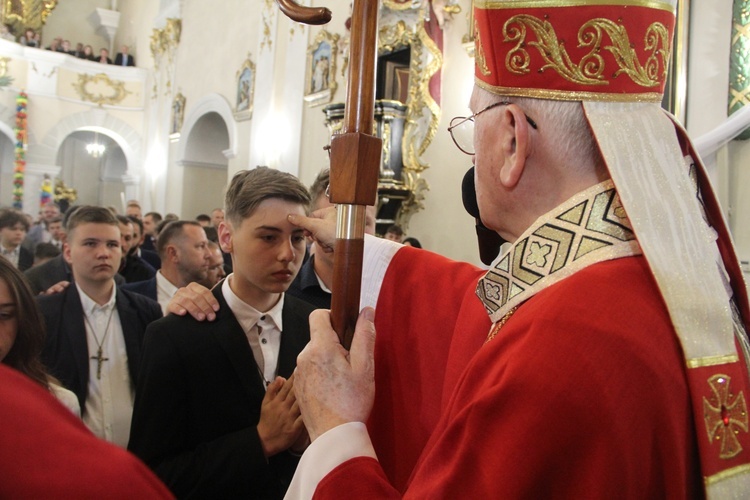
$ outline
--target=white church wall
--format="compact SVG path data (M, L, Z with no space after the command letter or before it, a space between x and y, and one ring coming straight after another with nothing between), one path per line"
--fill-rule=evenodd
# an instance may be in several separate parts
M109 9L111 5L110 0L76 0L58 2L55 8L48 17L42 33L44 47L48 46L53 39L59 36L70 41L73 50L79 42L85 45L91 45L95 55L99 54L100 47L109 49L109 42L102 36L96 32L95 27L89 20L89 15L99 8Z

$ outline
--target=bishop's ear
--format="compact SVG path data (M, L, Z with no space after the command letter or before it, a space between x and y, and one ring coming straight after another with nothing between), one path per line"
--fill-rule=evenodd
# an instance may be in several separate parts
M523 173L530 148L529 140L530 126L522 109L515 104L510 104L502 110L502 116L500 125L501 133L501 145L503 152L503 163L500 174L500 180L504 187L511 189L517 185Z

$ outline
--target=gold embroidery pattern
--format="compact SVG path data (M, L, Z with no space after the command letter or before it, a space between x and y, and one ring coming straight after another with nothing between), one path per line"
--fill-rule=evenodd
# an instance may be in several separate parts
M487 76L492 74L488 67L486 61L485 55L482 44L479 31L476 24L476 20L474 20L475 51L475 55L476 65L482 75Z
M748 418L746 402L743 391L736 395L731 392L730 387L731 378L722 374L717 374L708 379L708 383L713 393L711 401L704 397L703 401L705 425L710 442L716 441L720 443L719 457L723 459L732 459L744 450L736 436L741 431L748 432Z
M644 50L650 54L643 66L639 60L624 26L607 19L599 18L588 21L579 29L578 36L579 47L590 47L590 51L576 64L571 59L565 47L565 42L558 39L555 29L549 22L530 15L518 15L510 18L503 27L504 42L516 42L515 47L507 53L505 64L510 72L521 75L530 73L531 57L526 47L536 47L546 63L537 71L542 72L549 68L554 69L564 78L574 83L584 85L608 85L610 75L613 79L624 73L634 82L644 87L657 87L666 78L670 53L669 31L663 24L656 22L650 25L644 37ZM605 62L600 50L606 50L614 56L618 69L612 73L605 75ZM536 40L527 40L528 30L534 33ZM605 40L608 36L611 43L607 44Z
M515 244L487 273L478 283L476 292L493 321L498 321L511 309L544 288L594 263L641 253L629 221L611 181L606 181L577 195L567 202L541 218L517 240Z
M485 342L486 343L492 340L496 337L500 330L507 322L517 310L517 307L515 307L510 310L496 323L492 327Z

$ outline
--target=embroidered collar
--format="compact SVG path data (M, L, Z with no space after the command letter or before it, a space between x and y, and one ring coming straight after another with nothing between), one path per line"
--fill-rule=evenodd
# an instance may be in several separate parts
M592 264L614 259L642 254L630 223L611 180L607 180L579 193L535 221L510 249L499 257L477 285L476 293L484 305L493 323L497 322L512 309L547 287Z

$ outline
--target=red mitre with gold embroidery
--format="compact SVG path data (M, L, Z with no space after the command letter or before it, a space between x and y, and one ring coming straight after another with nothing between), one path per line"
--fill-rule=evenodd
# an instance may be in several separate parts
M474 0L474 18L476 83L492 93L545 99L638 102L661 102L668 72L675 19L674 7L668 3L648 0L617 0L527 1Z

